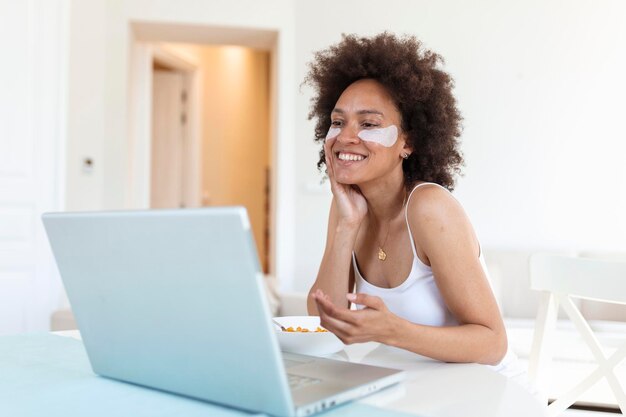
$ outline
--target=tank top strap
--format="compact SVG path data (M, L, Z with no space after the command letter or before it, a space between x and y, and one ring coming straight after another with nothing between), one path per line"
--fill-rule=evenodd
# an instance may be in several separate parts
M415 190L422 186L427 185L434 185L446 189L438 184L430 182L424 182L413 187L407 198L405 209L405 218L407 227L409 234L412 250L415 258L419 260L416 249L415 243L412 235L408 218L408 206L412 195Z

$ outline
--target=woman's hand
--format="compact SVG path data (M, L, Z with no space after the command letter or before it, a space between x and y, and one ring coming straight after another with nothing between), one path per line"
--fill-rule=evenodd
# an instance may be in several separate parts
M334 305L328 296L318 289L311 295L315 300L320 317L321 326L332 332L346 344L359 343L373 341L393 345L394 341L399 333L399 318L388 310L383 301L378 297L365 294L347 294L347 299L353 303L367 306L361 310L352 310Z
M339 218L339 222L345 222L352 225L359 225L362 221L367 213L367 202L357 186L339 183L336 179L333 164L336 157L333 153L331 144L337 139L331 139L324 144L325 152L325 163L327 168L327 172L331 186L331 190L335 199L338 211Z

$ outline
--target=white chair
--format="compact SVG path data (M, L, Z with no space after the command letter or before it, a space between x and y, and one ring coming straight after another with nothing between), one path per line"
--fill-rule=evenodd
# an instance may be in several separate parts
M615 375L614 370L626 357L626 343L620 346L610 357L606 357L590 326L572 300L572 298L587 299L611 303L626 304L626 261L583 258L571 256L544 254L536 254L530 258L530 273L531 289L542 292L542 298L539 307L535 325L535 332L529 362L529 378L541 392L546 393L545 383L552 356L552 337L555 331L558 310L561 306L590 349L599 366L569 391L558 398L548 406L548 416L556 416L575 403L577 399L600 380L606 378L622 412L626 413L626 393Z

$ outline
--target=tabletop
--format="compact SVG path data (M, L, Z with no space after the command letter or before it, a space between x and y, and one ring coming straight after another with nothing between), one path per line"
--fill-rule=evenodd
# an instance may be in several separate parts
M537 417L546 416L546 408L540 401L521 385L483 365L473 364L446 363L430 359L404 350L371 342L369 343L349 345L342 351L331 356L332 359L403 369L408 373L404 382L359 400L358 402L394 411L426 417ZM80 333L76 331L63 331L56 334L80 339Z

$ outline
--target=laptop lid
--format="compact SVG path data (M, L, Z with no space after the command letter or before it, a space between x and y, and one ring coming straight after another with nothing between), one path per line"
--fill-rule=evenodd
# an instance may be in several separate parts
M94 372L104 376L232 406L282 416L292 415L294 407L263 289L262 277L246 211L241 206L198 209L43 214L43 221Z

